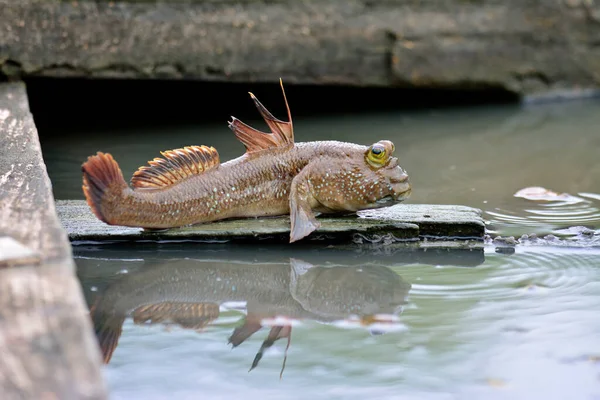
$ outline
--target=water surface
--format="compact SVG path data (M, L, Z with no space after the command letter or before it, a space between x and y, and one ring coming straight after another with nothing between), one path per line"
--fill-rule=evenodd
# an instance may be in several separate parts
M600 394L599 338L600 334L600 251L591 249L567 250L560 248L520 247L513 255L497 254L490 247L477 266L463 266L457 256L443 266L443 257L422 258L400 250L392 253L361 249L296 251L293 258L264 249L222 246L198 251L192 247L169 251L128 252L121 250L98 252L88 246L77 250L77 261L85 295L100 316L133 315L138 323L126 318L119 343L106 370L113 399L197 398L220 399L241 396L269 399L299 399L308 397L319 399L409 398L440 399L452 398L591 399ZM273 327L292 328L284 374L279 378L287 346L287 336L275 341L252 371L248 371ZM228 342L235 332L249 325L257 322L261 328L233 349ZM205 311L191 318L189 307L210 304L219 309L218 315ZM187 315L173 304L188 304ZM150 313L145 304L160 304Z
M224 399L241 397L267 399L537 399L600 399L600 240L600 102L588 101L536 106L512 106L306 118L294 119L297 141L336 139L368 144L380 139L394 140L401 163L409 172L414 188L410 203L465 204L482 209L491 235L554 234L562 239L529 239L509 252L493 245L454 251L404 249L393 245L329 247L325 244L310 247L171 244L125 246L77 245L74 250L83 289L100 331L123 329L105 372L113 399ZM68 132L43 138L44 154L57 199L82 198L80 166L87 156L99 150L113 153L127 176L162 150L193 144L215 145L224 161L244 152L224 123L139 130ZM518 191L531 185L570 195L551 201L533 201L513 196ZM263 345L267 346L255 368L248 372ZM289 341L285 370L279 378ZM85 141L71 145L84 134ZM234 334L235 347L227 343ZM246 121L262 128L259 121Z

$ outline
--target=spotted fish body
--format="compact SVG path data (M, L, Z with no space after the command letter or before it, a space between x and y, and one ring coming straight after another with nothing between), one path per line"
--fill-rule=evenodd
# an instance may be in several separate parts
M383 207L404 200L410 193L410 183L406 174L392 155L394 147L390 141L381 141L369 147L345 142L329 141L294 143L291 116L288 123L277 119L251 94L261 114L271 129L272 133L262 133L234 118L229 126L248 151L242 156L221 165L216 149L205 146L193 146L162 152L163 158L156 158L136 171L131 181L131 187L126 183L116 162L110 154L100 153L90 157L83 165L83 189L88 203L97 217L108 224L160 229L203 223L230 218L271 216L291 214L290 242L302 239L320 226L314 215L322 213L353 212L362 209Z

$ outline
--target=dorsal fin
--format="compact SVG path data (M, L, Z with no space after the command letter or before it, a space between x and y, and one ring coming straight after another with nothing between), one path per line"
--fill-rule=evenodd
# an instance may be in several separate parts
M143 324L148 323L153 324L172 323L180 325L182 328L200 330L218 318L220 313L219 305L214 303L197 303L175 302L166 302L155 304L143 305L137 308L131 313L135 324Z
M236 136L244 145L248 153L254 152L275 147L283 147L293 145L294 141L293 126L289 107L281 78L280 82L288 115L288 122L282 121L274 117L260 102L251 92L250 95L261 115L271 130L271 133L266 133L253 128L234 117L229 124L229 128L233 131Z
M220 164L218 152L215 148L204 146L187 146L183 148L161 152L164 158L157 158L147 163L150 165L140 167L133 175L131 183L134 188L155 189L163 188L174 184L191 176L199 174L205 171L216 167Z

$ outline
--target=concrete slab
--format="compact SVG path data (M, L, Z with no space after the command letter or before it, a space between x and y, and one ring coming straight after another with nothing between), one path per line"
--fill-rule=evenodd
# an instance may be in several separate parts
M418 242L424 238L449 239L460 239L483 240L485 227L480 210L464 206L402 204L388 208L361 212L356 216L318 218L322 225L320 229L298 243L307 243L316 241L337 243L378 242ZM254 241L267 242L289 242L289 217L238 219L172 229L160 232L146 232L141 229L107 225L96 218L83 200L57 201L57 210L59 217L71 240L79 242L84 241L111 242L122 241L136 242L161 241L240 242Z

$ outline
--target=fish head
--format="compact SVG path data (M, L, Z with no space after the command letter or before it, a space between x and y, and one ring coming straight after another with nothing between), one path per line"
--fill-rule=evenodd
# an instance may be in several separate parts
M330 180L323 185L313 185L312 194L322 207L324 211L355 211L379 208L390 206L406 200L411 195L411 185L409 177L405 170L400 166L398 158L394 156L395 148L394 144L388 140L381 140L369 146L357 146L343 150L345 154L333 162L328 164L327 170Z

